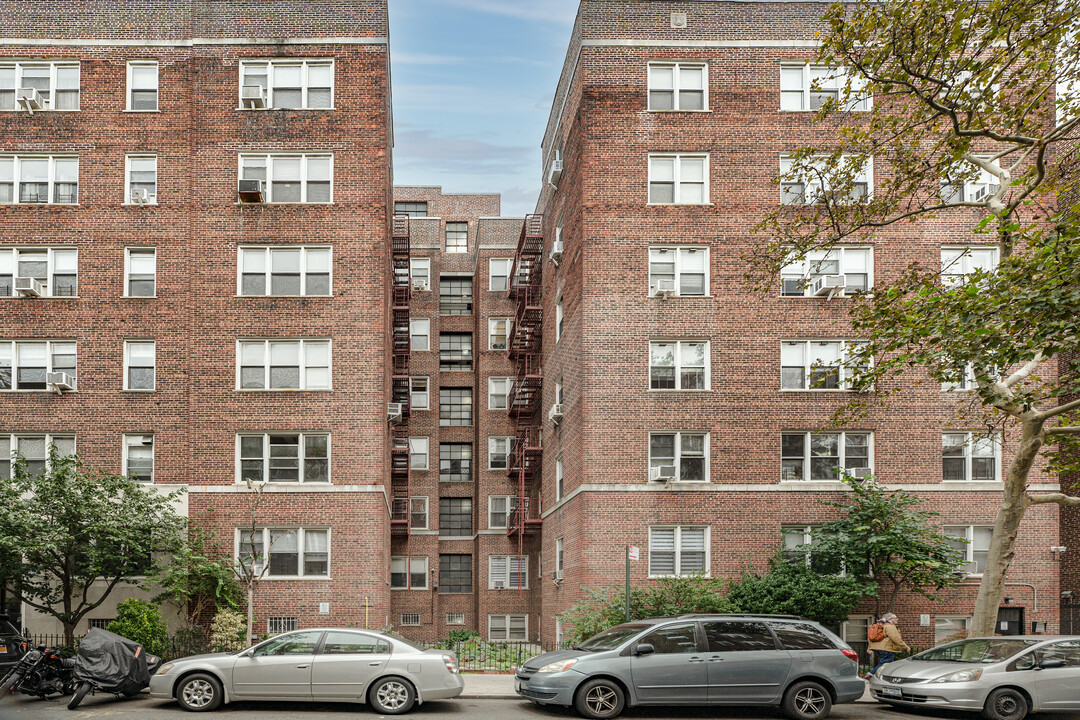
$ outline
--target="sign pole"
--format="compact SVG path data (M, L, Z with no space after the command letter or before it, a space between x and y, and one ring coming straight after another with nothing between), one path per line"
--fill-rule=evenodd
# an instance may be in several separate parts
M625 618L626 622L630 622L630 548L628 544L625 549Z

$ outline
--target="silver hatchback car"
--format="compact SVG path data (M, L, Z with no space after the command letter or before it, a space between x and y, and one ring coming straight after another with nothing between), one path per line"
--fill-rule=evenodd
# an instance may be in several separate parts
M150 695L156 698L174 698L187 711L208 711L233 701L295 701L368 702L379 714L402 714L426 700L455 698L462 693L464 686L454 653L440 650L426 650L400 637L375 631L326 628L296 631L276 636L238 653L221 653L184 658L164 664L150 679Z
M1080 709L1080 636L1038 636L971 638L943 645L882 667L870 681L871 692L877 700L899 706L934 707L981 712L989 720L1021 720L1033 711L1072 711Z
M866 683L857 675L857 653L836 636L816 622L792 616L716 615L685 615L676 617L654 618L615 626L569 650L540 655L525 662L516 675L515 692L534 703L573 706L586 717L604 720L618 716L627 705L749 705L780 706L788 716L797 720L820 720L828 715L833 704L853 702L863 695Z

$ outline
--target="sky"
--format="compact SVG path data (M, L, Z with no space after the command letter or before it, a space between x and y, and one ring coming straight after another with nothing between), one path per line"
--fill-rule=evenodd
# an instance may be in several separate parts
M501 193L503 216L521 216L534 210L541 186L541 142L576 14L577 0L390 0L391 72L394 119L394 181L396 185L441 185L446 193Z

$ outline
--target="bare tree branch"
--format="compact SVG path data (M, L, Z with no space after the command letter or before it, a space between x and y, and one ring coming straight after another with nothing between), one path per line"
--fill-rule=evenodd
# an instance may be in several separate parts
M1027 492L1024 497L1026 505L1047 504L1057 504L1063 507L1075 507L1080 506L1080 497L1074 497L1066 495L1062 493L1050 493L1034 495Z
M1080 408L1080 399L1078 399L1049 408L1039 413L1037 419L1045 421L1046 420L1072 411ZM1061 430L1067 432L1073 432L1067 427L1062 427L1058 428L1053 428L1050 432L1057 430Z
M1080 434L1080 426L1064 426L1052 428L1045 433L1048 435L1075 435Z
M1029 377L1038 367L1044 360L1043 353L1040 351L1029 361L1005 380L1003 382L997 383L1007 389L1011 389L1019 383Z

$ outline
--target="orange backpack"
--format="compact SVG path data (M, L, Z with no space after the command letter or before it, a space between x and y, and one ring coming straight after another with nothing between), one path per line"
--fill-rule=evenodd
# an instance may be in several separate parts
M878 642L885 639L885 635L883 623L879 622L870 625L868 629L868 633L867 637L869 642Z

